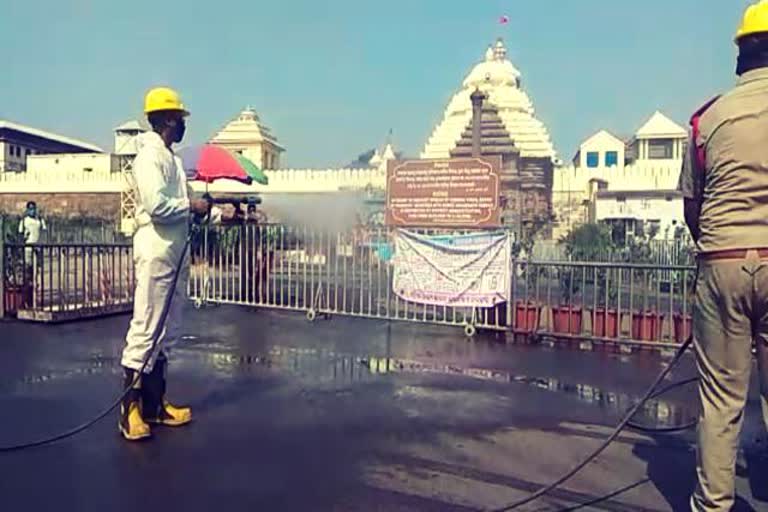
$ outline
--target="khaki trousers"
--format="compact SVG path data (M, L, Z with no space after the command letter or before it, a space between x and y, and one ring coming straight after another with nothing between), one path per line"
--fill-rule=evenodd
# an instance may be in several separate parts
M693 327L699 379L699 394L702 408L698 430L697 468L698 484L690 502L693 511L729 511L735 502L735 465L748 390L752 363L751 347L753 339L757 347L763 421L768 424L768 260L761 260L756 251L749 251L745 259L700 262L695 302L693 309Z

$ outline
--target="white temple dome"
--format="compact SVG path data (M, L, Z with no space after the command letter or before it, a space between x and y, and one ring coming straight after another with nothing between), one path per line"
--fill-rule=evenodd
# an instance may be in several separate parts
M463 88L481 88L488 85L497 86L507 86L518 87L521 74L506 57L506 49L500 39L495 47L489 46L484 61L476 65L463 82Z
M251 143L264 141L272 144L282 150L273 134L271 132L270 128L263 124L257 113L252 107L248 106L240 112L236 118L231 121L211 139L211 143L218 144L245 142Z
M446 108L443 119L433 132L422 153L422 158L448 158L471 120L472 114L471 94L477 89L486 94L488 102L497 108L499 115L516 147L520 150L521 157L544 158L556 159L556 153L547 129L542 122L535 117L535 111L531 100L521 88L520 83L521 74L507 58L507 52L502 40L498 40L496 44L487 50L483 61L474 67L463 82L462 87L453 97Z

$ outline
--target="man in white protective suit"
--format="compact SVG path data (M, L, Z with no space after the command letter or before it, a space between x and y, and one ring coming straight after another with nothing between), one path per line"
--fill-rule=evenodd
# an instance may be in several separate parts
M189 114L184 107L177 92L160 86L151 90L146 94L144 110L152 130L137 137L137 154L132 168L136 182L136 228L133 243L136 285L133 315L127 335L121 363L124 368L124 388L132 386L120 406L119 430L127 440L139 440L151 436L150 425L184 426L192 420L190 408L171 405L165 398L167 358L162 348L178 338L189 273L188 255L184 255L191 214L206 215L211 205L204 199L190 199L185 173L181 161L173 152L172 145L181 141L186 128L185 119ZM164 304L172 286L178 263L183 256L186 260L179 268L179 275L166 322L159 332L156 349L152 350L155 332L159 325ZM213 209L212 217L221 221L221 210ZM136 378L148 357L143 375Z

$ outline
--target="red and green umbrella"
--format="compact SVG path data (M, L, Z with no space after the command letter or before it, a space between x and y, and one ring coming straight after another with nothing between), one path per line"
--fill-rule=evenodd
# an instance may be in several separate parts
M254 181L263 185L268 185L268 178L260 168L249 159L239 154L211 144L204 144L182 149L178 154L181 159L185 172L189 179L201 181L208 183L221 179L227 179L236 180L249 185Z

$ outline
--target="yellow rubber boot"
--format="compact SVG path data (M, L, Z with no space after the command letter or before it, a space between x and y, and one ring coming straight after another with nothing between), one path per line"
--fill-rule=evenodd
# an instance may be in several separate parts
M176 427L188 424L192 421L192 413L190 408L176 406L167 401L165 397L166 387L166 381L165 377L167 364L165 356L161 353L156 362L151 373L145 376L142 392L143 408L143 418L148 423Z
M168 426L181 426L190 423L192 420L192 415L191 408L187 407L178 407L171 404L163 399L162 408L156 416L147 419L148 423L160 424Z
M135 441L147 438L151 436L151 431L149 425L143 420L141 412L141 378L136 379L136 371L125 369L124 387L132 386L121 403L120 410L119 430L125 439Z

